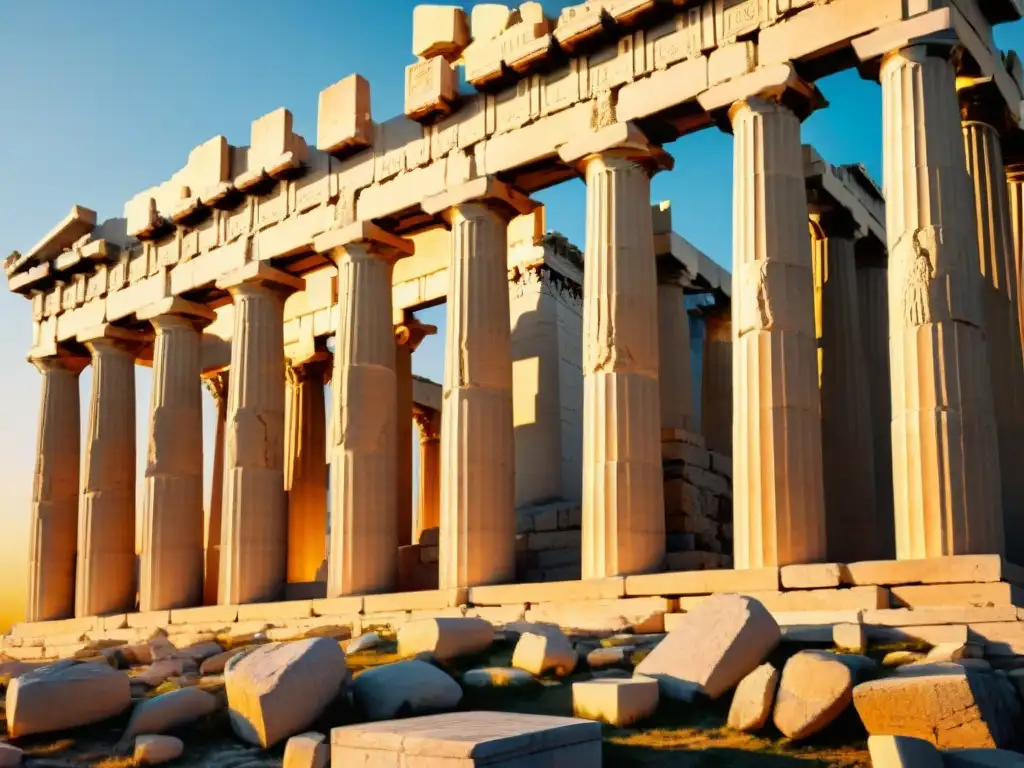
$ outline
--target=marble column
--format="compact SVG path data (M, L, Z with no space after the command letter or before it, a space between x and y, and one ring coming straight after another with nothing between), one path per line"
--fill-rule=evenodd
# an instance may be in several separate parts
M816 334L818 342L827 556L832 562L847 563L881 558L883 538L879 535L864 535L865 530L875 531L886 528L887 520L877 520L874 455L869 389L861 333L855 263L855 240L857 225L850 213L842 208L812 213L812 257L815 286Z
M693 407L691 351L689 320L684 298L685 277L679 269L674 269L662 262L658 264L657 306L658 312L659 368L659 382L661 417L661 429L693 432Z
M419 465L418 502L415 543L419 543L424 530L440 527L441 481L440 440L441 426L441 414L436 411L416 410L415 417L419 433Z
M332 382L330 469L331 525L328 561L327 597L387 592L395 587L398 573L396 414L395 340L392 313L392 277L394 261L412 253L412 243L368 223L361 223L321 235L314 244L317 251L327 254L338 266L338 313Z
M884 244L869 235L858 240L855 246L857 287L861 336L870 402L875 482L874 520L878 527L875 539L880 548L879 559L891 559L895 557L891 412L891 385L890 381L887 258Z
M75 616L82 617L132 611L136 606L135 499L136 468L135 361L142 340L141 335L110 325L105 325L79 335L79 341L84 342L92 355L92 387L78 519L78 548Z
M204 560L203 539L203 441L201 363L200 358L201 328L215 318L215 313L201 305L174 298L137 312L138 320L150 320L155 332L144 509L140 567L140 611L153 611L202 605L203 597Z
M1022 255L1024 251L1024 164L1012 164L1007 167L1008 190L1010 217L1010 225L1013 241L1014 266L1017 280L1018 314L1018 322L1021 341L1024 347L1024 259Z
M897 558L908 559L975 553L1002 553L1004 544L997 440L982 307L978 249L971 182L967 173L952 62L935 47L918 45L886 55L881 66L884 135L883 158L889 259L889 298L894 504Z
M733 347L731 309L728 304L717 304L700 309L704 324L704 339L702 369L701 406L701 430L707 449L726 456L732 456L733 404Z
M734 104L729 112L734 133L733 316L734 346L734 380L733 483L735 568L754 568L821 561L826 555L820 405L814 320L813 277L807 219L807 200L803 168L799 117L786 105L754 97Z
M658 293L650 202L650 178L658 163L658 152L632 124L618 124L565 146L562 159L572 162L584 173L587 186L587 224L583 300L584 443L583 448L582 578L594 578L647 572L661 568L666 550L659 381L659 324Z
M961 90L961 115L968 174L973 184L975 214L977 222L979 263L982 280L982 307L996 421L1006 555L1012 562L1024 564L1024 472L1014 471L1024 453L1024 374L1018 308L1018 286L1006 175L997 127L1005 121L1005 106L998 110L994 105L1002 102L1002 95L983 89Z
M424 202L424 210L444 215L452 229L447 312L441 439L441 486L439 584L441 589L509 582L515 578L514 455L510 315L507 275L507 225L516 212L525 213L533 207L525 197L500 182L486 177Z
M291 584L314 582L326 556L327 524L327 481L326 444L325 377L328 364L326 352L313 359L286 366L284 483L288 501L287 581Z
M398 545L405 546L415 542L413 535L412 456L413 386L412 355L426 336L436 333L436 327L425 325L408 316L401 325L395 327L396 357L396 388L397 418L396 425L397 485L396 513Z
M72 618L75 613L75 581L79 492L80 432L79 377L89 358L61 354L57 356L30 359L42 376L42 389L30 523L28 596L25 620L32 622Z
M222 524L225 440L226 429L227 399L230 375L228 371L222 371L202 380L204 384L213 397L217 409L214 442L214 450L211 477L210 500L205 522L205 563L203 601L203 605L215 605L219 603L218 597Z
M216 286L229 292L235 305L226 424L219 602L226 605L280 599L286 584L287 543L287 502L284 490L284 403L285 363L283 337L283 307L286 294L304 288L304 281L260 262L253 262L219 280Z

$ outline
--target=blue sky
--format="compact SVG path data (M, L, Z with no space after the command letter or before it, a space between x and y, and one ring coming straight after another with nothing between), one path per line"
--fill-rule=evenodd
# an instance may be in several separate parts
M72 0L0 0L0 258L13 249L27 250L76 203L95 209L101 219L121 214L124 201L138 191L159 182L184 165L191 148L219 133L235 144L248 144L251 120L283 105L293 111L296 131L315 143L318 91L354 71L371 81L373 118L385 120L402 110L404 68L411 60L412 0L145 0L101 0L89 3ZM0 290L0 399L7 407L0 410L0 519L7 534L0 541L0 563L24 562L40 377L25 360L31 337L30 307L23 298ZM651 198L673 200L674 228L723 265L731 263L731 138L711 128L673 143L676 170L655 177ZM880 180L881 112L879 87L849 71L818 83L832 106L806 122L803 137L833 164L861 162ZM548 223L583 247L584 185L576 180L538 195L548 207ZM442 333L424 343L416 357L416 371L439 380ZM1024 49L1024 23L999 27L996 40L1002 48ZM137 402L141 417L149 406L149 370L139 368ZM0 581L23 581L22 571L0 570ZM139 419L139 453L145 454L145 417ZM555 16L563 4L547 0L542 4ZM426 322L442 322L443 310L424 315ZM89 392L88 372L82 378L83 397Z

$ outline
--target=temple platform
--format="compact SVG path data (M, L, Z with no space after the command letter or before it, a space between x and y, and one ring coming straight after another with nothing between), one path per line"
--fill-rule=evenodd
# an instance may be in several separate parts
M715 593L740 593L760 600L783 627L785 640L796 642L830 642L835 625L862 625L870 643L918 642L930 645L968 641L984 644L987 657L1024 655L1024 569L994 555L971 555L909 561L875 561L846 564L827 563L747 570L707 570L661 573L590 580L504 585L253 604L212 606L17 624L0 642L0 649L10 658L28 661L66 658L95 647L98 642L139 642L162 630L178 647L217 638L241 642L246 639L291 640L314 634L356 636L368 631L396 630L407 622L425 618L473 616L487 619L498 629L519 621L555 623L570 635L598 637L619 633L657 633L670 631L678 617Z

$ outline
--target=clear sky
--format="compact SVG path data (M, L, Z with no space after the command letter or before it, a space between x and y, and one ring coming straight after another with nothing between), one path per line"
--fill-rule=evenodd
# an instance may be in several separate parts
M124 202L138 191L161 182L183 166L192 147L219 133L236 145L249 144L250 121L283 105L293 111L296 131L315 144L318 91L345 76L359 72L371 82L373 118L384 121L403 110L404 67L411 62L411 23L414 0L102 0L90 3L73 0L0 0L0 259L12 250L27 250L77 203L96 210L100 219L121 215ZM23 608L29 508L39 403L39 374L24 360L31 341L30 305L22 297L0 290L0 400L6 406L0 410L0 629ZM673 200L674 228L722 265L731 264L731 138L711 128L670 145L676 170L655 177L651 198ZM818 83L833 106L808 120L802 136L834 164L861 162L880 180L881 112L879 88L851 71ZM584 185L576 180L537 196L548 206L548 223L583 247ZM137 381L139 479L141 484L151 372L139 367ZM417 372L440 381L442 334L426 341L415 357ZM996 40L1003 49L1024 50L1024 23L1000 26ZM84 418L90 382L87 370L81 381ZM424 313L424 321L443 324L443 310ZM548 13L556 17L563 3L543 0ZM207 434L213 426L207 409Z

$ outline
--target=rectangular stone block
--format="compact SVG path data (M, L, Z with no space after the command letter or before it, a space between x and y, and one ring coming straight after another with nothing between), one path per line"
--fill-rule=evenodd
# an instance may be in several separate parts
M313 600L300 600L296 601L246 604L238 606L238 621L265 620L270 621L313 617Z
M917 625L898 627L894 627L865 624L865 634L869 641L876 643L898 643L912 641L916 641L934 645L945 643L966 643L969 636L966 625Z
M987 583L926 585L916 586L896 586L892 587L894 605L915 608L921 606L961 606L965 605L982 606L1024 606L1024 592L1018 587L1006 583L993 582Z
M512 605L496 606L475 606L466 610L465 617L478 617L486 620L496 627L501 627L508 623L516 622L525 620L525 615L527 608L526 604L521 603Z
M867 561L848 564L844 572L844 582L853 585L879 584L884 585L964 583L971 582L997 582L1005 578L1010 581L1017 581L1019 569L1006 564L999 555L963 555L915 560L905 560Z
M570 718L503 712L472 711L363 724L334 728L331 732L331 765L397 766L414 765L462 768L487 765L495 768L532 765L601 765L601 725L595 722Z
M590 579L577 581L471 587L468 591L468 602L475 606L494 606L515 603L541 603L583 601L619 598L625 596L625 580L622 576L602 579Z
M452 105L456 98L457 84L455 71L451 64L439 55L424 61L419 61L407 66L405 72L405 115L414 120L419 120L439 113L446 114L452 111Z
M968 637L973 642L984 642L986 655L993 656L1005 656L1024 655L1024 623L1018 622L998 622L994 623L971 623L968 627Z
M238 607L230 605L213 605L207 606L178 609L172 609L170 613L171 624L215 623L234 623L238 618Z
M313 614L316 616L342 616L353 615L361 613L363 609L363 596L352 596L350 597L342 597L319 599L313 600Z
M364 595L363 600L363 610L364 614L389 613L414 610L441 609L463 605L467 602L467 590L462 588L373 595Z
M567 136L577 135L589 131L592 108L589 103L581 103L540 119L516 131L490 138L486 143L484 168L482 172L492 174L552 157L557 154L559 145L565 142Z
M319 97L317 133L317 148L325 152L346 153L370 146L372 139L372 126L370 96L370 85L361 75L353 74L322 90Z
M770 592L779 590L779 568L765 568L746 570L714 570L638 575L625 577L625 594L629 596L650 595L708 595L721 592L733 593Z
M79 618L40 622L23 622L14 624L10 633L15 637L27 638L38 637L45 637L53 635L74 635L87 633L92 631L100 625L100 617L85 617Z
M455 59L470 41L468 20L464 11L458 7L435 5L416 5L413 10L413 55L423 59L443 56Z
M109 322L124 318L145 307L171 295L169 273L167 269L161 268L157 274L146 278L137 283L110 294L106 298L106 317Z
M126 622L128 628L156 628L167 627L170 623L170 610L162 610L160 611L152 611L127 614Z
M889 590L876 586L844 589L830 589L763 592L749 592L741 593L760 602L771 612L868 610L889 607ZM680 597L680 607L684 610L692 610L708 596L698 597Z
M708 87L708 59L701 57L682 62L662 71L657 71L647 78L633 82L622 87L619 92L616 114L618 120L623 121L633 120L652 115L677 106L693 99Z
M758 48L752 41L741 41L720 47L713 52L708 59L708 79L709 85L715 85L752 72L758 65Z
M863 616L864 623L885 626L936 625L947 624L964 624L1017 621L1017 608L1011 605L984 607L962 605L964 606L901 608L864 611Z
M834 563L826 563L822 564L794 565L782 567L780 572L782 587L786 589L806 589L839 587L841 583L842 573L842 566Z
M357 202L357 215L360 220L369 220L393 215L417 205L425 198L445 191L447 158L426 167L407 172L382 184L365 189L359 196Z
M600 600L546 603L537 604L526 611L525 619L530 622L546 622L558 624L565 632L603 635L626 631L638 633L655 633L664 631L664 614L674 612L678 606L674 599L659 597L643 597L639 598L622 598L615 600Z
M653 714L657 708L659 699L659 686L656 680L649 678L636 677L631 679L601 679L574 683L572 687L574 715L585 719L596 720L615 727L627 727Z

